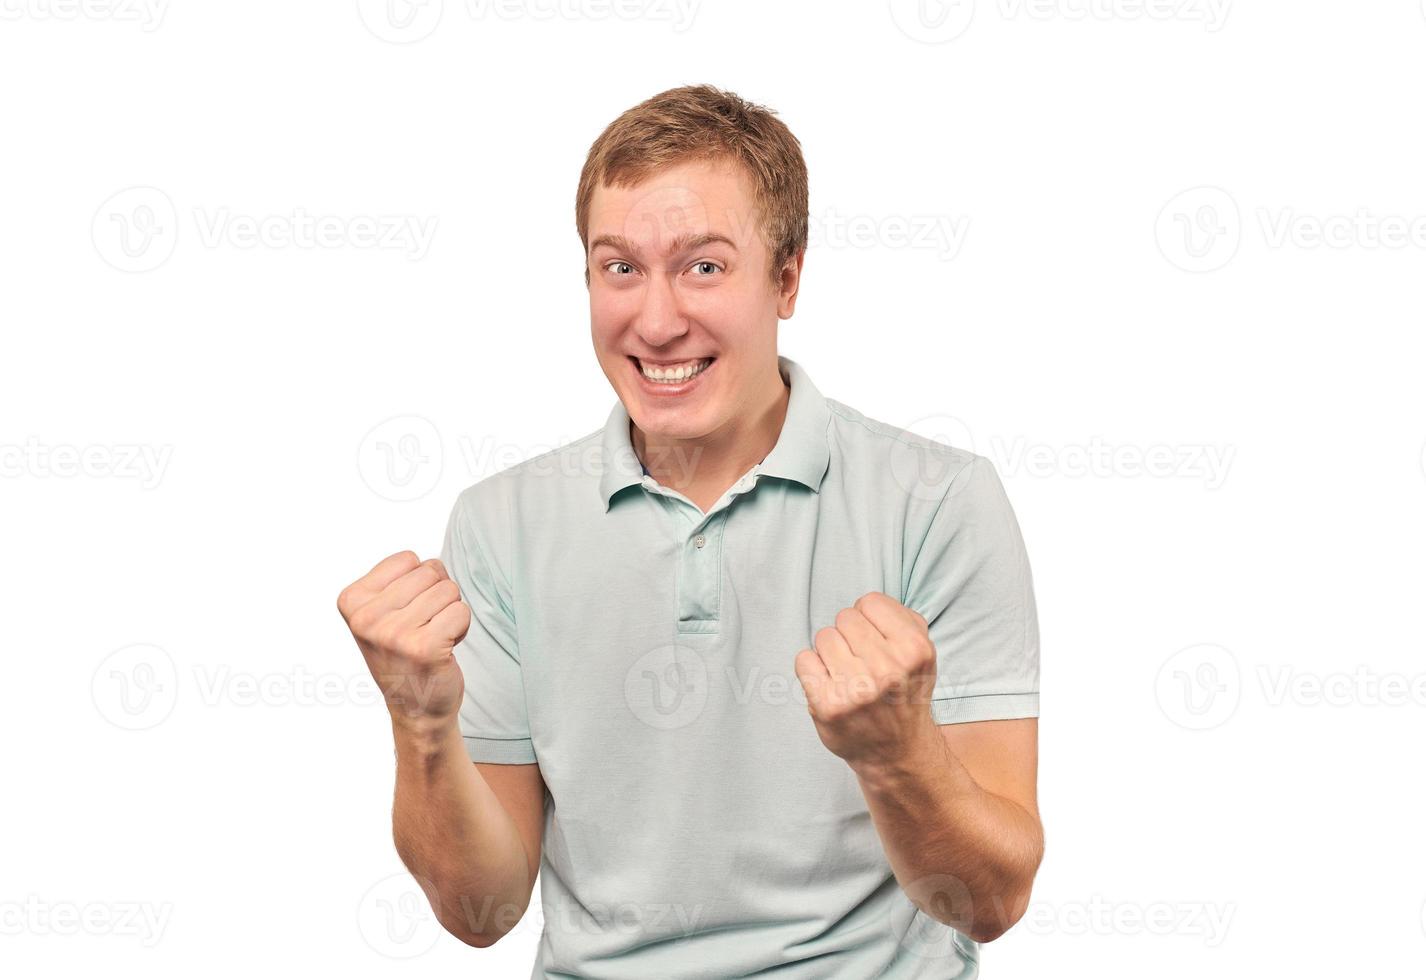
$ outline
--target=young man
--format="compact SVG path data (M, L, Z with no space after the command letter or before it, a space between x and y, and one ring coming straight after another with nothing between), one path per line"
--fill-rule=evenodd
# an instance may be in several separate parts
M390 705L398 759L394 828L398 851L449 932L482 947L508 934L527 908L539 870L545 922L533 977L642 978L775 976L784 978L975 977L979 943L996 938L1024 913L1044 845L1036 804L1038 632L1030 570L1013 510L989 461L880 422L821 395L801 365L777 353L777 324L793 315L807 237L807 176L797 140L771 112L706 85L665 91L617 118L592 146L576 196L596 354L618 397L602 429L467 487L453 507L440 560L393 554L344 591L338 604ZM890 353L878 370L905 372L904 356Z

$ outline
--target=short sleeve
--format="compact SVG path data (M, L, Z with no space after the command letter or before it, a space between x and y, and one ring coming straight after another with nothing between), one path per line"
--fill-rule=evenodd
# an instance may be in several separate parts
M937 681L932 694L931 713L936 724L1031 717L1039 715L1039 634L1032 578L1021 533L1001 481L989 460L974 454L948 485L911 566L905 604L925 616L937 655Z
M477 525L467 509L477 505L475 496L468 490L459 496L448 520L441 555L442 562L459 587L462 598L471 609L471 623L466 635L453 651L464 677L465 691L458 724L471 761L513 764L537 762L529 731L515 620L506 586L490 561L488 544L482 542Z

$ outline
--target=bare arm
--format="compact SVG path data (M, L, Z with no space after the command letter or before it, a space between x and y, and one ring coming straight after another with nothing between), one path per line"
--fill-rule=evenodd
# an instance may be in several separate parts
M340 594L337 604L388 704L396 749L396 780L392 833L398 854L421 886L442 926L467 944L490 946L512 929L528 906L538 865L543 807L543 784L537 765L473 765L467 756L457 719L465 682L452 651L469 629L471 612L439 560L421 561L407 550L386 558Z
M397 760L393 834L398 855L420 884L443 927L469 945L489 947L515 927L528 906L538 868L543 804L543 784L537 765L471 764L458 730L453 726L430 732L414 732L394 725Z
M853 768L898 884L920 910L977 941L986 943L1005 933L1025 913L1044 846L1036 796L1038 745L1037 717L936 725L929 705L937 677L937 655L925 617L884 593L872 592L837 614L836 625L817 632L813 648L800 651L793 664L808 696L809 712L825 745Z
M982 943L996 939L1016 923L1028 908L1033 880L1043 855L1044 841L1036 800L1037 718L940 725L929 729L922 746L895 764L861 768L857 776L895 875L910 898L930 915Z

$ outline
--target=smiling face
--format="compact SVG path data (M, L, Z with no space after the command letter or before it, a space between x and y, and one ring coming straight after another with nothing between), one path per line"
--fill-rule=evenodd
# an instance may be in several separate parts
M770 253L760 229L751 186L741 166L726 159L682 164L657 172L635 187L599 186L593 193L588 216L590 313L593 342L601 366L639 431L661 443L729 436L740 431L740 420L766 406L782 390L777 368L777 321L792 316L802 261L801 252L784 267L779 285L769 275Z

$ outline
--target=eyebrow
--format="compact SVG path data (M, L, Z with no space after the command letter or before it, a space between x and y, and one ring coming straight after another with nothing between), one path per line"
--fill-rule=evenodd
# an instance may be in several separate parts
M737 246L729 237L715 233L704 233L698 234L684 233L673 238L669 243L668 252L672 254L698 249L710 244L719 243L725 244L737 252ZM595 238L590 247L590 254L601 247L609 247L638 256L642 253L633 242L621 235L606 235Z

